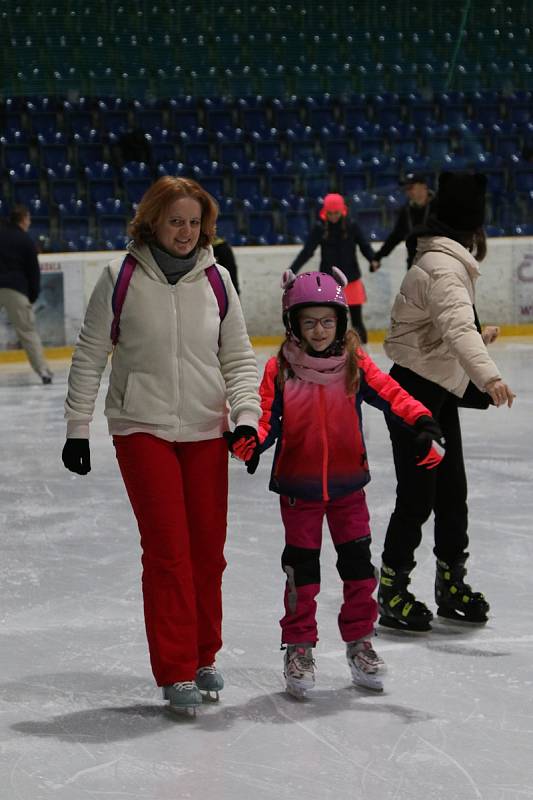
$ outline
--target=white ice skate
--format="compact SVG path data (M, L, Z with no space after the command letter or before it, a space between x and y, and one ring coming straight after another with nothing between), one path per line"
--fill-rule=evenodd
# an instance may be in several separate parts
M169 708L174 712L190 716L196 716L196 708L202 704L202 696L195 681L185 681L183 682L177 682L168 686L164 686L162 690L164 699L169 701Z
M304 699L308 691L314 688L315 682L315 664L312 654L312 647L309 645L288 645L284 657L284 675L286 682L286 689L289 694L299 699Z
M224 680L222 675L217 669L214 664L197 669L196 677L196 685L201 692L205 693L204 697L209 700L216 702L219 700L219 693L224 687Z
M347 643L346 652L347 660L350 667L352 678L352 683L357 686L369 689L378 692L383 691L383 682L381 673L385 670L385 666L384 662L375 651L369 639L363 639L356 641Z

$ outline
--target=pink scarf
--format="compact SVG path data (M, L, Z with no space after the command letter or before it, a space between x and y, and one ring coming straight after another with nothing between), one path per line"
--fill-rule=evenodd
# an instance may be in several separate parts
M343 382L345 378L346 362L346 352L339 356L332 356L324 358L310 356L293 341L288 339L283 346L283 354L296 376L302 380L323 385Z

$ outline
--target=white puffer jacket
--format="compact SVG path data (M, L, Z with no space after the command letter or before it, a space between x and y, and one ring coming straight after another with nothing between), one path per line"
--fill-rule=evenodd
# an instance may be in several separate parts
M396 363L462 397L470 380L482 391L490 381L501 377L498 369L490 357L481 336L476 327L473 306L475 298L475 282L480 275L479 264L468 250L456 241L443 236L419 238L416 259L403 280L391 312L391 325L384 344L385 353Z
M196 266L175 285L170 285L146 245L132 245L128 248L137 261L120 316L120 338L114 350L110 339L113 289L124 257L113 260L104 270L93 291L72 360L65 409L68 438L87 438L102 374L112 350L111 371L105 408L110 434L148 432L170 441L196 441L220 437L228 427L228 402L234 424L246 424L256 428L260 414L257 364L247 333L240 303L227 270L219 266L228 297L227 313L222 323L216 297L204 270L215 262L212 247L201 249Z

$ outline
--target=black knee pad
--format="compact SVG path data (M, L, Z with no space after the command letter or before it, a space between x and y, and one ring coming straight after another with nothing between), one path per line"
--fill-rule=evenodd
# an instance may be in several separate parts
M320 583L320 549L301 548L290 545L286 545L283 552L281 560L282 569L287 572L286 567L289 567L296 586Z
M352 580L361 580L375 577L375 571L371 561L371 554L370 549L371 537L367 536L362 538L354 540L341 544L335 546L338 556L336 565L339 575L343 581Z

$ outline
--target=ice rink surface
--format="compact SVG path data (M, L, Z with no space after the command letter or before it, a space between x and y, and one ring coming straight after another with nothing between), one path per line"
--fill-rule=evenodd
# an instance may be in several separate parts
M60 457L65 427L62 417L67 365L57 365L54 385L42 388L26 365L0 367L1 486L0 631L0 800L311 800L525 800L533 795L533 341L509 338L491 348L504 377L518 394L515 407L462 412L469 490L471 554L469 577L475 589L483 591L491 605L491 619L485 628L467 628L437 621L431 634L408 637L380 630L375 647L388 663L384 694L376 695L352 688L336 621L341 594L330 537L324 536L316 689L305 703L284 694L279 626L284 581L280 568L282 536L277 497L267 491L271 452L265 455L254 478L232 460L229 531L226 551L224 645L218 661L227 683L219 704L204 704L195 720L176 718L165 709L150 672L142 616L138 535L107 435L101 390L91 441L93 470L88 477L73 476L63 468ZM367 491L372 520L374 561L377 565L394 495L393 468L386 426L380 414L367 406L365 429L373 479ZM433 608L432 529L428 523L413 582L415 592ZM389 365L378 344L369 350L383 369ZM258 354L262 366L267 351Z

